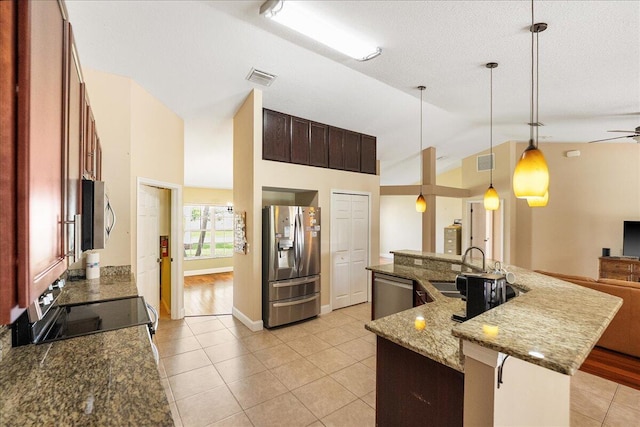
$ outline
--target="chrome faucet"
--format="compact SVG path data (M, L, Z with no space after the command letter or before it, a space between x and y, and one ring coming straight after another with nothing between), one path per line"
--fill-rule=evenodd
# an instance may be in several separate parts
M466 259L467 255L471 250L476 249L480 251L482 255L482 273L486 272L486 262L485 253L480 247L474 246L470 246L472 247L467 248L464 253L462 257L462 264L471 267L471 265L467 264L466 263Z

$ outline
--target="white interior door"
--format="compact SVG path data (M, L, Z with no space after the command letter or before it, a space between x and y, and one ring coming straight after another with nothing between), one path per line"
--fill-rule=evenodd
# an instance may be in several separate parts
M138 195L137 226L137 272L136 281L139 294L145 298L146 302L150 304L159 311L159 259L159 234L160 189L145 185L140 185Z
M335 193L332 197L331 240L332 278L332 308L335 309L367 301L368 297L368 276L365 268L368 262L369 222L369 203L367 195Z

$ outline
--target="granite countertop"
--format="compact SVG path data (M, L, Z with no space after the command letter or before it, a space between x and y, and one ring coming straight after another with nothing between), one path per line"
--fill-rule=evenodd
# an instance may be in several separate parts
M147 326L137 326L38 345L29 345L10 349L0 362L0 421L10 420L12 425L153 426L174 426L172 416L150 345ZM136 286L131 275L120 277L107 277L98 279L67 282L60 297L65 304L137 295Z
M73 279L67 280L66 285L58 298L57 303L63 305L119 298L134 296L138 295L137 289L133 274L129 274L109 276L102 276L96 279Z
M443 296L430 284L429 280L448 280L444 277L453 273L442 268L431 270L429 261L455 263L460 264L460 256L455 256L405 251L397 251L396 255L426 260L427 265L422 267L392 264L368 267L372 271L415 280L434 298L433 302L368 323L365 327L378 335L458 370L463 370L460 354L460 338L564 374L573 375L585 359L623 303L620 298L511 265L503 265L517 276L513 287L525 292L504 304L463 323L451 322L450 315L464 308L464 302ZM413 325L416 315L424 315L427 327L422 331L416 331ZM478 267L478 261L474 259L473 264ZM438 271L443 275L437 276Z
M445 297L436 288L431 285L430 280L437 281L450 281L455 279L456 273L392 264L367 267L371 271L416 281L435 301L373 321L365 325L367 329L386 339L459 371L464 372L460 346L460 340L451 334L451 330L457 323L451 319L452 314L463 311L465 306L461 299ZM414 324L416 316L423 316L427 326L421 331L415 329Z

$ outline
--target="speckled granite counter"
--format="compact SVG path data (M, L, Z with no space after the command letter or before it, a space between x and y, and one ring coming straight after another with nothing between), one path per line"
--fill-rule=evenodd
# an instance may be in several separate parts
M433 302L367 323L366 328L380 336L455 369L463 371L460 347L460 338L564 374L573 374L580 366L623 303L620 298L599 292L507 264L506 269L516 275L515 288L526 292L504 304L463 323L451 322L451 315L464 308L463 302L442 296L428 280L449 280L457 273L450 271L451 264L460 264L460 256L455 256L407 251L396 251L396 264L367 267L370 271L416 280L434 298ZM421 331L414 330L414 320L417 315L424 315L427 327ZM486 326L497 327L497 334L486 334ZM412 259L424 260L422 267L412 266ZM472 264L479 266L479 262L476 258Z
M76 279L68 280L61 294L58 299L58 304L71 304L134 296L139 295L135 284L135 280L132 274L126 274L118 276L102 276L96 279Z
M80 426L174 426L170 409L151 350L146 326L137 326L39 345L30 345L11 349L0 362L0 425L28 426L33 425ZM127 296L138 294L131 275L122 277L106 277L99 279L68 282L60 296L66 304Z

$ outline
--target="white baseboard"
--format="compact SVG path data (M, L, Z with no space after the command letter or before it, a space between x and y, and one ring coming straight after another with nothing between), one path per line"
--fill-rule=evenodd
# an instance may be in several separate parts
M186 269L184 272L184 277L191 276L209 274L228 272L233 272L233 267L218 267L220 268L215 268L196 270L191 270L187 271Z
M321 310L320 315L323 315L328 314L332 312L332 307L329 303L329 305L325 305L321 306Z
M239 320L252 331L256 332L264 329L262 320L258 321L254 321L250 319L250 318L240 311L234 306L232 309L232 315Z

